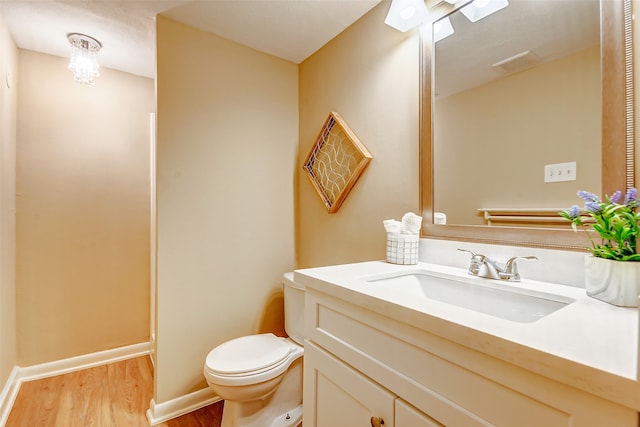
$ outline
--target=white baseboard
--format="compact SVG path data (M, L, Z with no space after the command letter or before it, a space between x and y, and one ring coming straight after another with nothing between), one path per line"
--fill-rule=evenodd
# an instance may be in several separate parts
M149 342L136 344L127 346L61 360L25 367L14 367L0 395L0 426L4 426L6 422L21 385L24 382L45 378L94 367L150 354L150 347Z
M148 342L141 343L117 348L56 361L20 368L20 379L22 382L45 378L103 365L150 354L150 346Z
M199 409L203 407L221 400L210 388L205 388L189 394L158 404L152 399L150 404L150 408L147 412L147 417L150 427Z
M4 426L7 420L20 388L21 383L18 379L19 373L19 367L15 366L12 370L0 394L0 426Z

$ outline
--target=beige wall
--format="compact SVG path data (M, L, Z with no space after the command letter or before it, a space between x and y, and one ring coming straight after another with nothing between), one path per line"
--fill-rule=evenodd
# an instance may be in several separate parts
M405 212L419 210L419 146L418 141L419 115L419 41L417 31L402 34L383 23L390 4L389 0L382 3L300 65L300 145L296 169L297 177L297 242L299 267L306 267L384 258L386 237L382 221L391 218L400 219ZM338 112L372 154L373 159L337 213L329 214L301 167L330 111Z
M206 387L202 369L207 353L217 345L231 338L267 330L282 331L282 274L294 267L293 180L298 133L297 68L295 64L261 53L159 16L157 22L157 229L158 236L156 376L155 402L161 403Z
M475 88L435 101L434 120L437 125L434 130L435 192L435 209L446 213L450 224L485 224L478 208L563 208L573 204L576 192L582 188L600 194L601 158L600 151L601 129L601 79L599 45L591 48ZM577 161L577 181L544 183L544 165ZM470 183L471 176L480 178Z
M19 70L17 176L17 324L20 366L24 366L66 358L149 340L149 137L149 113L154 110L154 87L151 79L102 68L95 87L74 83L66 59L20 49Z
M0 3L0 390L6 381L17 362L15 294L15 160L16 139L17 83L18 51L5 25L2 15L2 7Z

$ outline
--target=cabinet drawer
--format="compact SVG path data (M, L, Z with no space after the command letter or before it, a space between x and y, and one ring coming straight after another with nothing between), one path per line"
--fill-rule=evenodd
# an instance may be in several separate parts
M346 426L363 427L372 426L371 417L379 417L383 422L384 427L394 427L394 405L395 395L314 345L307 342L305 346L305 363L304 392L305 396L316 396L311 401L305 400L303 426L328 427Z
M404 401L400 399L396 399L395 411L395 417L396 427L445 427L430 417L414 408Z

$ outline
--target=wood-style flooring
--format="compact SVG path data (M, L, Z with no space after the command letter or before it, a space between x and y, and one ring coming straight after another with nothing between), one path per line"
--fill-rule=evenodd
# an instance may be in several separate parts
M153 368L149 356L145 356L57 376L23 383L7 421L6 427L145 427L149 425L146 415L153 392ZM219 402L196 411L157 425L161 427L220 427L223 402Z

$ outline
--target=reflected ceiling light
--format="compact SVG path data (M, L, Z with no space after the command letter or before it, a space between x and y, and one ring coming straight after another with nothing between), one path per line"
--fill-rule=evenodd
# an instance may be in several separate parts
M474 0L474 1L460 9L463 14L472 22L475 22L488 16L508 6L508 0Z
M92 85L95 83L94 79L99 76L98 68L97 55L102 46L98 40L86 35L78 33L69 33L67 35L71 48L70 61L68 67L73 73L75 81L83 84Z
M405 32L423 23L428 13L424 0L392 0L390 8L384 22L388 25L402 32Z
M437 42L453 34L454 34L454 29L448 16L437 21L433 25L433 38L434 42Z

